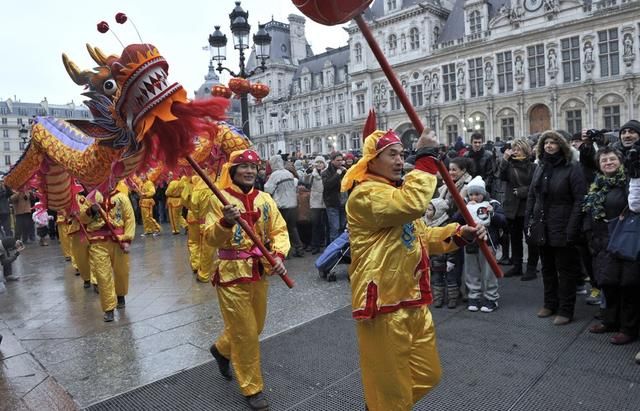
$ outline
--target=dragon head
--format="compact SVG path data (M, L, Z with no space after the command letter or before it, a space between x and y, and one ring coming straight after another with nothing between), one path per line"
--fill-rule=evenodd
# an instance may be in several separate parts
M182 85L168 80L169 65L165 59L152 44L132 44L125 47L120 58L110 61L109 68L117 86L112 113L118 125L133 132L138 142L145 141L151 144L145 144L149 161L160 160L173 167L179 158L190 154L194 148L194 140L196 136L207 136L211 139L215 138L219 130L216 121L224 119L226 109L229 103L227 99L213 98L190 102Z

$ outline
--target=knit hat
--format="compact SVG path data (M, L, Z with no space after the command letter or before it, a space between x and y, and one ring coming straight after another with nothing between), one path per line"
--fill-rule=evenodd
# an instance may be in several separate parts
M489 196L486 190L486 186L484 181L481 176L476 176L467 184L466 190L468 195L475 194L479 194L483 195L483 200L487 201L489 200Z
M619 131L619 137L621 137L622 131L625 129L629 129L633 130L640 135L640 123L636 120L630 120L622 126Z

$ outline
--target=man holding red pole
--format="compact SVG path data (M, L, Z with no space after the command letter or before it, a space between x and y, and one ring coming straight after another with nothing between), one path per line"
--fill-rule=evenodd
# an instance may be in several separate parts
M268 410L268 402L263 393L263 381L260 364L259 336L263 328L266 315L268 288L267 274L281 275L286 273L283 261L290 248L289 238L285 221L278 210L277 205L270 195L253 188L257 174L257 167L260 161L259 155L254 150L241 150L231 153L229 160L222 168L219 185L230 205L225 206L210 193L209 206L205 211L204 240L211 246L218 249L218 257L214 262L212 283L216 286L219 304L224 323L224 331L210 349L218 364L220 372L224 378L231 380L230 364L231 362L241 391L252 410ZM237 218L244 219L275 257L275 265L271 266L237 222Z
M448 253L479 238L484 239L487 231L481 226L475 227L452 224L443 227L429 228L422 220L436 187L436 159L438 142L432 131L425 130L417 143L416 167L401 180L404 161L402 143L393 130L387 132L375 131L365 139L362 159L348 170L342 182L342 191L352 190L346 208L352 259L350 270L353 316L356 320L363 384L366 403L369 410L408 410L439 382L441 373L440 362L436 346L434 325L427 305L432 302L429 274L429 253Z

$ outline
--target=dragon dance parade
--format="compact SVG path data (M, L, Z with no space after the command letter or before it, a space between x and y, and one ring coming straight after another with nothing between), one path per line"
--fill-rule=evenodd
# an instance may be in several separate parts
M193 96L171 67L194 71L194 64L168 58L186 52L158 32L156 43L141 40L163 28L133 6L94 23L78 18L82 31L100 33L81 57L60 49L60 61L45 61L38 69L65 73L83 105L27 104L1 95L11 91L0 81L0 103L6 167L0 171L0 379L0 409L412 410L581 409L636 410L640 401L640 218L640 124L638 120L640 0L625 3L507 0L282 0L274 7L250 0L236 3L228 17L240 69L230 69L225 30L217 24L208 38L209 72ZM152 5L159 10L175 9L175 38L200 28L208 4ZM346 44L312 51L335 36ZM136 32L137 42L122 42L119 32ZM199 6L188 24L180 15ZM259 18L251 46L249 32ZM10 151L15 138L21 151Z

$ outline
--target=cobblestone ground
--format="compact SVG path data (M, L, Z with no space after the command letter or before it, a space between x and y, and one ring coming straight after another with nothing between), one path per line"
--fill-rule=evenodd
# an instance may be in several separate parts
M208 348L221 330L222 324L215 291L211 285L197 282L190 269L186 246L186 235L171 236L165 225L163 235L155 238L136 238L132 247L130 284L126 309L116 311L116 322L103 323L98 295L90 289L84 289L81 278L76 276L70 263L65 261L57 242L53 240L48 248L30 244L13 266L20 280L7 283L7 292L0 294L0 333L4 338L0 347L0 409L72 409L90 404L211 360ZM294 258L286 262L290 275L296 283L295 290L290 290L277 278L271 278L269 310L262 338L266 338L343 307L349 304L349 289L345 279L347 266L339 266L341 281L330 283L319 280L313 263L314 259L309 255L304 258Z

